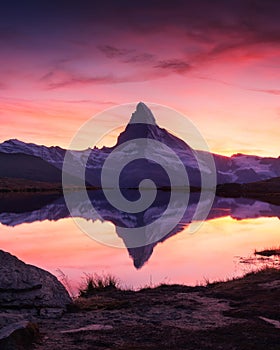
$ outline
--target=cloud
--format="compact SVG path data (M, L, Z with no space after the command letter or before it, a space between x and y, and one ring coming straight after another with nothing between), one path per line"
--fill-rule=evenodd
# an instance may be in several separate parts
M84 75L72 74L74 75L69 74L68 78L64 79L54 79L54 80L47 83L47 89L51 90L54 89L71 86L81 85L102 84L109 84L121 82L122 80L111 75L99 76L82 76Z
M101 45L97 47L106 57L111 58L122 57L127 55L134 51L134 50L123 49L117 48L113 46L107 45Z
M117 56L111 57L112 59L116 59L122 63L140 65L141 68L136 68L128 73L124 70L120 71L115 68L113 72L104 75L90 74L78 72L62 66L59 68L54 67L52 70L40 77L39 82L43 84L45 89L52 90L67 87L86 85L109 84L140 82L162 78L174 73L180 74L184 74L192 69L192 66L183 60L179 59L162 60L158 60L155 55L145 53L143 54L129 56L124 60L118 60Z
M138 64L154 62L156 58L157 57L153 54L149 53L138 53L140 54L132 55L123 61L123 62L128 63L134 63Z
M245 39L252 43L279 43L280 37L280 24L279 20L280 2L273 0L217 0L213 1L205 0L188 1L178 0L163 3L157 0L144 0L137 2L107 0L97 3L88 1L80 2L62 0L50 6L47 1L42 0L38 5L34 6L31 2L27 4L19 3L15 6L7 2L2 6L0 16L0 23L12 23L13 29L20 33L24 32L24 29L33 27L33 36L52 37L54 41L64 38L74 41L87 40L95 41L97 37L109 38L113 36L117 37L118 46L127 41L127 35L145 35L148 42L151 34L159 33L166 37L174 28L185 34L187 38L191 38L201 42L214 44L218 45L221 38L226 42L239 38ZM114 45L100 45L100 50L104 51L110 57L126 55L126 51L115 50ZM34 34L34 26L38 30Z
M178 73L184 73L189 70L192 69L192 66L186 62L178 59L171 59L169 60L163 60L158 62L158 63L153 67Z
M198 41L211 44L219 51L230 50L231 42L242 45L246 42L251 45L269 43L274 44L279 43L280 37L280 24L279 20L280 2L273 0L268 0L264 2L263 0L217 0L213 1L205 0L198 0L194 2L179 0L163 4L155 0L146 1L142 0L141 3L136 3L130 4L126 1L119 1L115 3L112 1L107 2L106 5L101 3L94 17L97 26L103 24L104 28L113 29L119 32L123 32L133 35L144 35L149 34L148 41L151 35L158 33L164 37L168 37L168 35L173 35L173 28L178 32L185 33L186 38ZM121 45L126 39L123 42L120 36L118 41Z
M41 76L40 82L48 89L54 89L69 86L92 84L108 84L152 80L174 74L186 75L191 71L197 74L214 63L227 62L236 65L243 60L261 60L268 54L278 55L280 44L280 22L278 16L280 9L280 2L257 0L217 0L213 1L199 0L192 2L178 0L163 3L157 0L143 0L137 3L121 0L117 2L108 0L95 4L89 2L78 4L71 0L67 2L63 0L52 6L43 0L38 6L19 5L14 9L7 3L0 15L0 42L2 34L3 42L2 48L4 53L6 45L14 48L13 62L5 58L7 67L18 61L22 71L31 76L32 71ZM18 33L23 33L24 37L20 44L15 45ZM42 74L42 67L48 73ZM9 71L2 64L3 70Z
M55 68L42 76L39 80L40 84L41 82L47 90L51 90L64 87L81 85L100 84L110 84L118 82L118 78L117 78L112 75L88 76L84 74L79 73L64 69L59 69Z
M276 95L280 95L280 90L278 89L267 89L257 88L245 87L239 84L232 83L221 80L215 78L203 76L196 76L196 79L207 80L211 81L228 86L236 87L243 90L256 92L269 94Z
M159 71L160 70L165 71L164 74L169 71L169 73L175 72L180 74L184 74L184 73L192 68L191 65L181 59L176 59L176 58L164 60L159 60L155 54L149 53L139 53L135 50L131 50L127 49L114 47L109 45L105 45L97 48L105 54L105 56L111 59L115 59L120 62L124 63L139 64L143 64L143 63L147 64L146 68L151 70L155 68Z
M136 49L119 48L114 46L108 45L102 45L97 47L107 58L120 60L118 61L122 62L127 63L140 63L151 62L155 61L155 55L154 55L150 53L138 53Z
M248 88L250 89L245 89L247 90L257 92L265 93L275 95L280 95L280 90L276 89L258 89Z
M68 58L62 58L52 61L53 67L39 78L39 83L43 85L45 89L49 90L84 85L110 84L140 82L157 79L167 76L174 73L183 74L192 68L188 63L181 59L159 60L156 55L146 52L138 52L135 50L124 48L120 48L108 45L104 45L97 48L108 58L117 62L117 65L112 65L112 71L105 74L98 74L98 69L96 72L80 70L78 65L71 66L74 61ZM124 67L119 68L118 64L135 65L134 69L124 69Z
M127 83L136 82L140 82L149 80L152 78L150 72L136 72L128 74L123 73L118 75L115 73L103 75L91 75L74 71L68 70L63 70L55 69L45 74L39 79L39 83L47 90L55 90L55 89L79 86L93 85L104 84L104 85L109 84Z
M69 100L63 99L54 99L50 101L53 102L55 102L69 104L75 104L79 105L83 104L96 105L117 105L118 103L114 101L104 100L105 101L97 100L86 99L80 100L73 100L67 99Z

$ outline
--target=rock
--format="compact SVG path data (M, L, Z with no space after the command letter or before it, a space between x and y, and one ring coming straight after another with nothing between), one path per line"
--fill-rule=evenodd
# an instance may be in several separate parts
M66 334L82 332L87 331L93 331L106 330L110 330L114 328L110 325L94 324L92 324L84 327L73 329L61 331L60 333L64 333Z
M29 349L35 340L39 339L39 332L37 324L30 321L35 319L29 313L21 314L20 312L12 311L8 310L8 312L0 312L0 350L22 350Z
M0 315L0 331L1 333L1 328L6 327L6 326L11 324L14 323L25 320L25 316L19 313L13 313L1 312Z
M11 310L11 309L23 312L29 311L34 315L40 315L44 317L53 317L61 314L71 302L71 298L63 285L59 282L57 278L50 273L44 270L34 266L26 264L14 256L4 251L0 250L0 306L2 310Z
M39 331L37 325L26 320L22 320L24 321L15 322L8 325L0 329L0 350L26 350L31 348L34 341L39 338Z
M260 316L259 317L259 318L268 323L271 324L276 328L280 329L280 321L276 320L275 320L268 318Z

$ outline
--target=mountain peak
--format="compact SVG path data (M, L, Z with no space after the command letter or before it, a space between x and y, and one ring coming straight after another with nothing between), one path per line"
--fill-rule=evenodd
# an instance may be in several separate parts
M23 144L25 143L15 138L13 139L6 140L2 143L5 144Z
M136 107L136 110L132 115L129 123L131 124L138 123L149 124L156 125L156 121L154 115L146 104L142 102L139 102Z
M15 138L11 139L10 139L3 141L5 142L0 143L0 151L7 150L11 149L11 150L15 149L24 148L28 146L26 143Z

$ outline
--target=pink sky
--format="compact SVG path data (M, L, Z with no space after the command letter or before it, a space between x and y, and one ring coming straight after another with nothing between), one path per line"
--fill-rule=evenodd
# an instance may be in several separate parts
M124 1L118 3L110 2L110 6L83 4L76 8L71 2L66 10L58 4L51 8L44 1L40 6L11 8L3 5L0 33L1 54L0 61L0 142L14 137L27 142L67 147L79 127L96 113L118 104L141 101L163 104L175 109L188 116L199 129L213 152L229 155L237 152L279 157L279 146L280 106L279 101L280 89L279 85L280 77L279 63L280 55L278 6L276 2L254 1L254 7L250 1L207 2L202 0L190 5L180 1L180 6L158 6L156 1L149 2L143 1L141 6Z

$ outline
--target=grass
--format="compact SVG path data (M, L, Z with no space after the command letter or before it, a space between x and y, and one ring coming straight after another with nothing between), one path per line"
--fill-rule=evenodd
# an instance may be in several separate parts
M261 316L275 320L279 320L279 300L280 270L273 268L263 267L249 273L242 277L228 278L211 282L205 278L204 286L191 286L171 284L164 284L142 289L137 291L120 289L116 278L109 275L86 275L83 287L81 289L79 298L75 298L72 307L68 310L73 313L80 312L103 311L110 312L111 311L129 318L133 314L139 315L141 323L145 317L149 319L150 316L145 316L152 309L156 310L156 314L167 312L166 309L172 305L171 311L178 315L187 310L189 316L194 312L198 312L201 305L200 298L210 298L219 300L228 301L230 309L224 311L223 315L235 319L241 319L246 320L250 323L258 322L261 330L263 326L263 322L259 321L259 316ZM221 331L227 331L222 326ZM199 298L195 299L197 294L199 294ZM187 296L194 293L190 298ZM273 335L273 327L267 326L271 327ZM232 327L238 327L238 325Z
M180 293L193 292L200 292L216 296L239 300L248 298L248 302L257 297L257 289L254 283L267 283L279 279L280 275L279 266L272 267L267 265L257 267L241 276L225 278L211 281L205 277L203 282L198 283L196 286L191 286L165 283L153 284L151 279L150 284L136 290L132 288L120 288L120 279L110 274L84 274L83 280L78 290L78 294L74 295L71 283L66 275L59 269L61 281L69 292L73 300L73 305L70 311L75 312L81 310L87 311L94 310L122 310L130 308L134 301L141 299L140 295L147 297L147 295L160 295L164 296L168 291ZM275 317L272 310L268 309L269 313ZM271 293L272 299L276 296L274 292ZM264 291L259 291L261 295ZM273 305L273 299L270 304Z
M119 289L119 280L114 276L110 274L104 274L100 275L96 273L94 274L85 274L84 280L82 284L79 289L79 296L85 298L90 297L96 295L96 293L107 291L113 291Z
M58 272L58 278L60 281L64 286L68 292L71 298L74 299L75 299L76 295L75 294L74 289L72 285L72 283L69 278L62 270L58 268L56 271Z
M257 255L259 255L269 257L275 255L276 255L280 256L280 246L278 247L273 247L269 248L259 251L255 250L254 254Z
M210 288L210 290L216 290L225 291L230 294L235 295L235 296L241 294L244 298L246 291L251 291L254 295L258 289L257 285L262 284L269 283L270 281L279 280L280 278L280 270L277 268L268 267L264 266L257 269L253 271L246 273L244 276L240 277L229 278L229 279L213 281L205 286L206 288Z
M230 300L230 305L235 309L227 311L227 315L234 317L255 317L264 316L275 320L279 320L279 313L277 304L279 299L280 269L265 267L249 273L244 276L245 277L233 279L227 282L213 283L206 287L207 293L212 296L224 299Z
M42 349L78 349L87 349L92 348L101 350L106 349L126 350L187 349L191 350L204 349L246 350L250 348L257 350L279 350L279 330L259 317L275 320L279 320L279 305L280 269L263 268L246 274L242 277L211 282L205 278L205 286L190 287L182 285L161 284L136 291L130 291L119 288L118 280L111 275L85 275L81 291L83 297L76 298L70 311L72 315L53 322L58 322L53 326L47 321L46 327L53 327L48 332L56 337L46 337ZM114 326L111 330L107 330L95 332L80 332L64 335L56 330L78 327L92 323L94 319L95 324L106 324ZM222 318L226 323L219 323Z
M253 278L258 278L262 282L268 278L272 277L279 276L280 273L278 265L274 266L264 265L263 266L255 267L255 269L249 271L240 276L232 277L227 277L211 281L209 278L204 277L204 280L197 285L197 287L210 288L218 286L222 288L224 287L227 289L228 286L233 286L233 285L237 287L242 286L247 284L247 281Z

